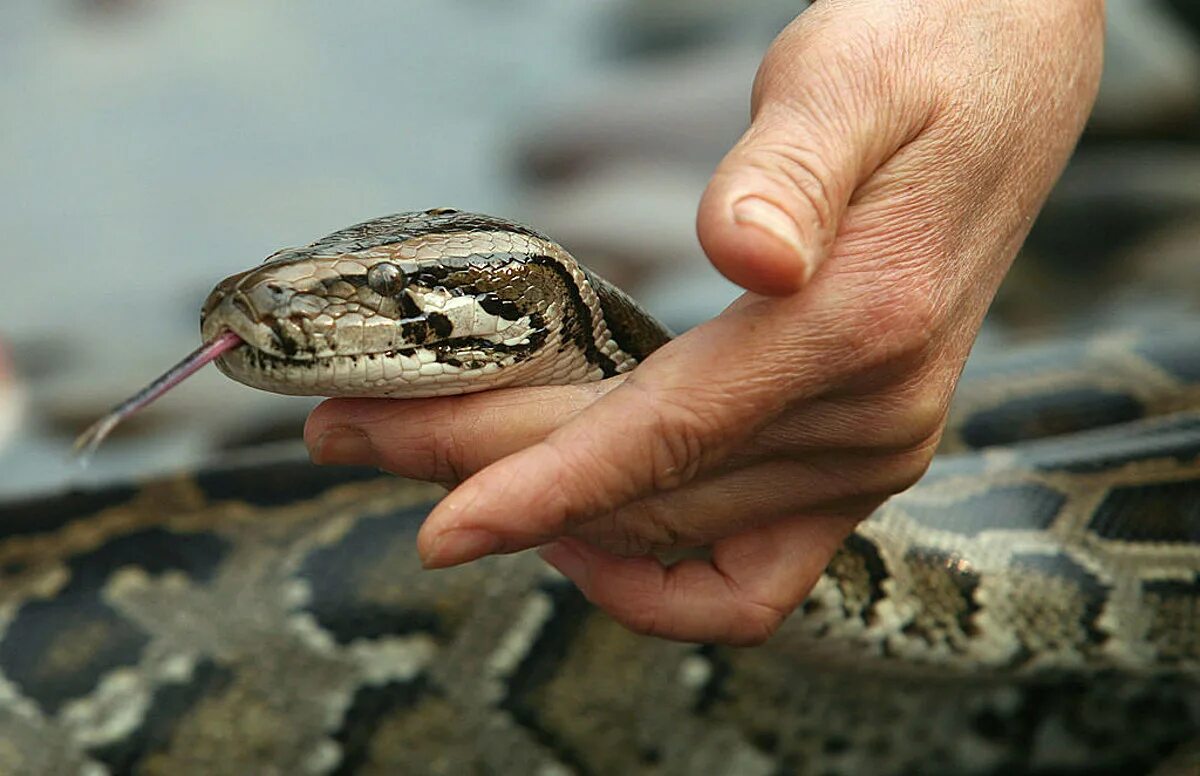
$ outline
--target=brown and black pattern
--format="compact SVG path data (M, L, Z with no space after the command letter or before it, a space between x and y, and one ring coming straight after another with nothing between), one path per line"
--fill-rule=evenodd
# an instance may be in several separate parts
M0 774L404 773L689 774L1096 774L1187 774L1200 738L1200 544L1194 495L1200 491L1200 410L1182 401L1174 410L1052 437L983 443L981 451L940 457L922 483L886 504L848 540L803 608L762 648L739 650L678 644L631 635L589 606L582 596L530 555L493 558L452 571L422 572L413 537L439 490L366 470L317 468L287 454L270 460L0 506ZM1151 383L1170 373L1182 398L1192 394L1178 361L1154 374L1145 340L1126 339ZM1005 377L987 388L994 400L1014 407L1022 386L1042 392L1050 381L1031 373L1023 384ZM1087 357L1048 365L1077 384Z

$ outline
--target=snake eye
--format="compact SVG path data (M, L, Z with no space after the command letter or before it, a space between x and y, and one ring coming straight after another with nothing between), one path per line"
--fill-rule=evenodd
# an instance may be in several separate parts
M368 286L376 293L384 297L394 297L405 287L406 279L402 270L394 264L389 262L381 262L372 266L368 271L366 277Z

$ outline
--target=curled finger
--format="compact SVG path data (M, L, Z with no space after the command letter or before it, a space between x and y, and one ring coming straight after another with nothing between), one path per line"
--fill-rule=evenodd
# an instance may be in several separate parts
M576 584L588 599L633 632L678 640L746 646L763 643L811 590L836 549L853 528L855 519L844 515L808 515L778 521L717 542L710 560L685 560L668 567L653 557L625 558L611 554L577 539L564 538L539 550L543 558Z

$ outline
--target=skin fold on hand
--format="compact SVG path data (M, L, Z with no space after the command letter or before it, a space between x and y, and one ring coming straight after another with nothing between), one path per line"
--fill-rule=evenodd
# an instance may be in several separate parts
M749 292L718 316L664 346L629 375L590 385L517 389L423 401L330 400L313 411L304 434L316 462L373 464L398 474L457 485L426 520L417 543L426 566L437 568L533 547L611 616L635 631L671 638L745 645L763 642L806 596L842 539L886 498L914 483L925 472L941 434L949 399L991 298L1077 140L1096 92L1101 62L1104 5L1098 0L926 0L821 0L782 32L763 61L752 91L752 126L717 168L698 209L698 235L712 263ZM709 557L664 565L654 553L696 545L710 547Z

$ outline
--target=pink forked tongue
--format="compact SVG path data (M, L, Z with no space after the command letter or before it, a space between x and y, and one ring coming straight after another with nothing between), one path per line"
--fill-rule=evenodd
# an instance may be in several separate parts
M95 450L118 424L153 402L169 390L210 362L244 342L238 335L230 331L226 331L203 345L155 380L101 418L78 437L74 445L75 454L85 462Z

